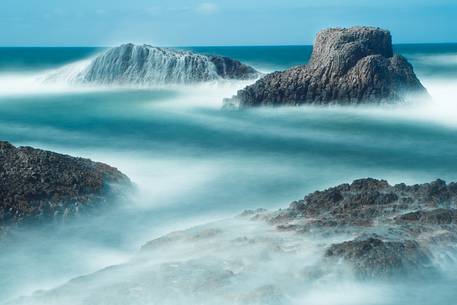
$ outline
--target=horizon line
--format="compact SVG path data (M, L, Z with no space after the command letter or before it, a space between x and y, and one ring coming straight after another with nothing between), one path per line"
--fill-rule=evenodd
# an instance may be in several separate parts
M227 45L173 45L163 46L159 45L155 45L147 43L132 43L138 45L150 45L155 47L168 48L191 48L210 47L214 48L221 47L302 47L307 46L312 48L313 44L260 44L252 45L248 44L244 45L239 44ZM123 44L127 44L128 42L124 43L103 46L101 45L37 45L0 45L0 48L110 48L122 45ZM393 43L392 46L401 45L435 45L456 44L457 46L457 41L455 42L403 42Z

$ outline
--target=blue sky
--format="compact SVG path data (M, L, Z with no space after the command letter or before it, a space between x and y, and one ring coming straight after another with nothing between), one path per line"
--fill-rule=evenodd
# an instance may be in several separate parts
M186 0L170 0L166 1L150 0L0 0L0 46L105 46L128 42L146 43L169 46L220 45L246 45L311 44L315 34L321 28L335 26L368 25L380 26L391 30L395 43L421 42L457 42L457 0L395 0L373 1L348 0L344 1L330 0L309 1L305 0L207 0L202 1Z

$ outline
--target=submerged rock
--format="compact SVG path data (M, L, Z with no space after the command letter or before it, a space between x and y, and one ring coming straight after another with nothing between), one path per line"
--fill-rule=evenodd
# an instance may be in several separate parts
M237 79L241 80L257 78L260 74L253 68L231 58L219 56L196 54L191 52L143 45L126 44L109 49L96 57L80 70L75 72L74 69L63 69L47 77L51 80L64 79L75 82L86 83L131 85L178 84L201 82L223 79Z
M107 200L109 195L115 194L115 185L130 185L129 179L116 169L105 164L96 162L86 159L73 157L29 147L16 147L7 142L0 141L0 227L38 222L44 222L54 219L60 219L99 205Z
M391 35L389 31L378 28L368 27L354 27L349 29L343 28L334 28L323 30L317 34L310 61L307 65L297 67L284 71L271 73L249 86L239 91L236 96L225 101L226 105L232 105L237 104L241 107L339 103L345 104L373 103L399 101L404 100L407 94L428 94L414 73L413 68L403 56L393 54Z

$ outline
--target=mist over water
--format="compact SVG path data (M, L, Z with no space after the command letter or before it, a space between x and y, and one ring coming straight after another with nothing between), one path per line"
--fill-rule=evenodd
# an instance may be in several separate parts
M449 181L457 181L456 153L457 149L457 65L452 59L457 57L457 45L417 45L395 47L411 61L419 77L432 96L434 101L414 101L405 105L345 107L314 107L221 111L222 99L234 94L250 82L221 81L189 86L163 86L154 88L76 87L63 82L41 83L42 76L68 64L84 60L94 54L95 49L44 49L40 54L0 49L1 58L8 51L15 64L0 61L0 138L16 145L27 145L88 158L115 166L131 178L138 190L95 216L83 216L64 224L52 224L43 228L26 228L16 233L18 238L0 245L0 303L32 304L293 304L448 304L456 298L453 253L439 261L445 278L434 282L394 285L387 283L361 283L354 278L349 270L325 270L323 277L313 276L324 264L320 261L322 246L335 241L323 236L298 236L275 232L272 227L232 217L245 209L286 207L290 202L301 198L309 192L363 177L383 178L392 183L420 183L439 178ZM234 47L230 48L193 48L194 51L231 56L266 72L289 67L305 61L310 53L310 47ZM186 232L168 246L146 254L139 248L149 241L176 230L184 230L197 225L203 225ZM127 262L83 278L78 277ZM32 298L17 299L43 289ZM432 296L424 292L431 289L436 293ZM335 236L336 241L346 236Z

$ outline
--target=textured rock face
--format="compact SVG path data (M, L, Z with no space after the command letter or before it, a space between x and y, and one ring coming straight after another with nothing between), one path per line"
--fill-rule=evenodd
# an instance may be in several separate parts
M113 189L109 185L114 184L130 185L129 179L116 169L102 163L93 162L87 159L77 158L28 147L15 147L9 143L0 141L0 227L17 224L39 222L71 215L88 208L95 206L104 201Z
M325 224L327 220L331 225L363 225L370 226L373 222L388 216L395 216L403 210L406 214L399 214L396 222L402 222L412 221L432 223L453 223L455 217L453 208L457 202L457 183L446 184L442 179L424 185L407 186L402 184L391 186L385 180L367 179L355 180L352 184L343 184L324 191L317 191L307 196L302 200L291 203L290 212L318 219L320 224Z
M87 67L76 73L71 70L62 70L62 75L52 75L48 78L53 79L64 78L71 81L86 83L111 84L136 84L141 85L194 83L222 79L254 79L260 75L255 69L240 62L226 57L196 54L186 51L181 51L142 45L126 44L110 49L96 57Z
M323 191L317 191L308 195L302 200L292 202L287 209L270 213L263 211L252 211L243 215L252 219L262 219L276 226L279 230L294 231L300 234L331 236L352 236L352 238L330 245L325 252L326 259L337 264L342 261L351 265L358 276L368 278L416 275L422 272L430 272L431 259L436 251L451 251L457 244L457 183L447 184L441 180L423 184L408 186L404 184L390 185L387 181L368 178L354 181L350 184L342 184Z
M336 28L323 30L317 34L310 62L304 66L300 66L281 72L275 72L264 77L251 86L239 91L236 96L225 101L227 105L238 103L240 107L249 107L266 105L270 106L337 103L348 104L389 102L403 100L408 93L426 94L426 91L416 76L412 67L403 56L393 54L390 32L378 28L364 27L355 27L347 29Z
M325 256L329 258L342 258L352 264L358 275L365 278L374 278L391 277L399 274L407 274L419 268L426 269L430 262L430 258L417 242L408 240L404 241L385 241L372 237L367 239L347 241L339 244L333 244L326 251Z
M215 67L216 72L218 76L227 79L236 79L240 80L253 79L259 77L260 73L250 66L244 64L236 60L234 60L228 57L208 55L206 56L209 60Z

